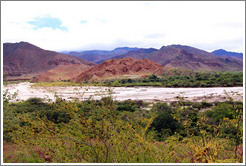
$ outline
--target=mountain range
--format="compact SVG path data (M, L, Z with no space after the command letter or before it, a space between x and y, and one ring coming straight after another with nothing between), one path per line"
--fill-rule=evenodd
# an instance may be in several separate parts
M38 81L75 80L75 81L82 80L85 78L97 78L128 74L143 74L145 73L150 74L163 67L162 69L173 68L181 68L198 71L242 71L243 65L242 54L238 53L230 52L223 50L215 51L211 53L194 47L181 45L174 45L164 46L159 49L149 48L140 48L120 47L111 51L99 50L94 50L79 52L69 52L66 54L53 51L45 50L27 42L22 42L18 43L3 43L3 71L6 76L17 76L30 75L35 76L33 80ZM154 68L146 68L146 66L151 66ZM94 64L96 63L101 63L98 65Z
M119 47L112 50L98 50L78 51L67 51L61 52L70 55L76 56L95 63L99 64L109 59L119 59L127 57L131 57L137 59L146 59L146 55L159 50L154 48L150 48L124 47ZM221 49L211 52L211 54L217 55L223 57L227 57L234 58L238 60L243 60L243 53L232 52ZM179 45L170 45L177 48L183 49L190 53L202 55L206 56L208 52L199 49L195 49L194 47Z
M118 59L122 58L131 57L135 59L148 59L152 61L156 62L167 68L183 68L191 70L195 70L218 71L235 71L242 70L243 63L242 60L231 57L226 56L226 57L214 55L214 54L207 52L203 50L188 46L178 45L172 45L168 46L164 46L159 49L160 50L154 49L141 49L130 51L128 53L121 55L113 57L112 59Z
M228 57L235 58L241 60L243 60L243 53L240 53L227 51L223 49L220 49L216 50L210 53L212 53L212 54L224 57Z
M101 63L106 60L111 59L112 57L128 53L130 51L134 50L138 50L138 48L122 47L118 47L113 50L109 51L103 50L93 50L78 52L76 51L66 52L66 54L79 57L80 58L90 61L97 64Z
M222 71L239 71L243 69L243 62L229 57L221 57L210 53L203 50L188 46L178 45L172 45L168 46L164 46L160 49L157 51L153 52L149 54L148 55L147 59L157 62L165 67L170 68L175 68L179 67L191 70Z

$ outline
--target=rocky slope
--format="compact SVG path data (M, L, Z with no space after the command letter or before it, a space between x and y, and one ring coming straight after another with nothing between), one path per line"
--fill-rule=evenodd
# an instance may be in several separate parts
M70 64L68 65L60 65L52 69L47 71L40 74L39 74L32 79L32 82L46 82L55 81L68 80L79 75L80 74L84 71L85 71L92 67L84 64Z

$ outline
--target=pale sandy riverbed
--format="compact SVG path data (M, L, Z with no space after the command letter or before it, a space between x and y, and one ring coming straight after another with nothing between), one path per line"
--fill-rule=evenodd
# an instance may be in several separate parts
M174 88L152 87L115 87L111 89L113 98L117 100L127 100L127 99L148 101L151 102L160 101L164 101L169 102L178 100L177 96L182 96L185 100L194 101L200 101L205 100L209 102L219 101L223 101L227 99L225 91L230 95L233 93L238 93L232 96L236 100L243 101L243 87L226 87L204 88ZM71 100L75 98L83 99L87 99L91 97L95 99L99 99L103 96L108 96L108 87L87 86L89 87L30 87L34 83L24 82L17 84L11 84L3 87L3 91L7 90L12 94L16 91L18 94L16 99L19 101L21 100L25 100L31 97L37 97L55 100L55 94L60 97L67 100Z

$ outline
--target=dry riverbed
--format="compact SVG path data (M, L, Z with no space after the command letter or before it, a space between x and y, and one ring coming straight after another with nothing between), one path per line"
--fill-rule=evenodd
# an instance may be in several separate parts
M41 98L48 99L55 101L55 95L62 98L66 100L72 100L76 98L83 100L91 98L95 99L99 99L102 97L107 96L111 93L114 99L119 100L125 100L129 99L136 100L141 100L149 102L166 101L164 102L178 101L179 96L183 98L188 101L198 102L204 100L208 102L224 101L228 99L228 95L232 97L235 100L239 101L243 101L243 87L224 87L202 88L174 88L152 87L116 87L112 88L93 86L73 87L75 86L63 87L54 87L56 86L48 87L34 87L30 86L34 83L25 82L21 83L15 84L10 84L3 87L3 91L8 90L10 94L17 92L17 98L11 102L25 100L32 97L37 97Z

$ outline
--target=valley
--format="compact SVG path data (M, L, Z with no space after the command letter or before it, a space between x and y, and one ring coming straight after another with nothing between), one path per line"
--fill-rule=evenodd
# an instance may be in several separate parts
M5 43L3 53L3 138L4 142L3 157L4 162L11 163L105 163L221 163L243 162L243 98L244 94L243 75L243 61L242 54L220 50L212 53L189 46L179 45L164 46L159 49L122 47L109 51L101 50L77 51L60 53L53 51L45 50L26 42L18 43Z
M91 1L30 1L1 1L1 139L1 165L129 165L196 165L245 165L245 37L245 1L239 1L183 1Z

